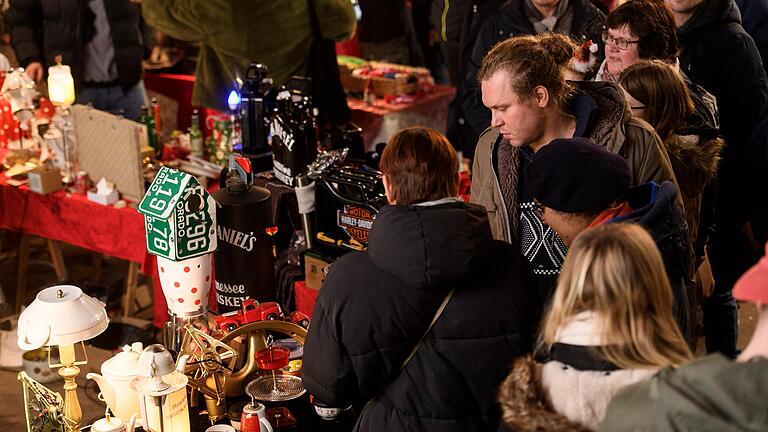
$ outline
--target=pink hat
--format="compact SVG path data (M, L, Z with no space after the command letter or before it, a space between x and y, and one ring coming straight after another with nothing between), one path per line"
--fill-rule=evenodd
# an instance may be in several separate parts
M768 304L768 243L766 246L766 255L756 264L741 276L734 286L733 295L738 300Z

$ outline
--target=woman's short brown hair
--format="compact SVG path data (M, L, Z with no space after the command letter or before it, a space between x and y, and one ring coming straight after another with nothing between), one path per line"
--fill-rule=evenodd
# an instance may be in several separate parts
M458 163L457 154L445 136L431 128L421 127L413 127L402 130L390 139L385 148L380 161L380 169L387 178L391 186L392 199L399 205L410 205L450 197L455 197L458 193Z
M672 15L662 0L631 0L616 8L607 16L606 25L608 29L618 29L625 26L639 39L638 50L641 59L659 59L671 63L676 63L679 50L679 45L676 32L677 28Z

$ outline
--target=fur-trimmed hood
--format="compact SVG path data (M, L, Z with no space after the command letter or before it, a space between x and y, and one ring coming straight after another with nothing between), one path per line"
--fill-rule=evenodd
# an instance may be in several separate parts
M509 429L520 432L580 432L591 430L570 421L564 416L554 411L546 401L539 376L541 367L529 356L516 359L512 371L500 387L498 398L502 411L502 423Z
M517 359L510 374L501 386L499 393L499 401L502 411L502 423L506 428L519 432L542 432L547 431L562 432L588 431L597 427L604 417L609 403L616 393L627 386L647 379L657 373L658 368L644 369L617 369L608 363L588 365L583 361L596 358L585 353L591 352L592 348L564 345L565 351L558 354L552 351L553 359L543 364L536 363L530 356Z
M696 135L674 135L664 142L681 191L687 197L694 197L700 194L706 185L714 179L717 173L721 153L725 145L723 139L703 139Z

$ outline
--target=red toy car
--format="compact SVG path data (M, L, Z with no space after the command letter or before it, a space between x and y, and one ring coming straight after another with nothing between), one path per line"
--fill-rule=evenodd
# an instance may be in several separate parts
M306 329L308 329L310 322L310 317L305 314L299 311L293 311L285 320L292 323L300 326Z
M230 332L245 324L258 321L269 320L283 320L284 316L282 310L277 302L266 302L260 303L253 299L244 299L241 306L241 310L223 314L215 319L215 323L220 329Z

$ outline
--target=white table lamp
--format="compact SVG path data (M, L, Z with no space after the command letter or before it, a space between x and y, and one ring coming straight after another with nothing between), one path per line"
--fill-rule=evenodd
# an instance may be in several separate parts
M64 380L64 415L76 423L75 431L79 430L82 419L82 413L76 391L77 387L75 380L81 370L76 366L86 364L88 360L83 342L99 335L107 328L109 320L103 304L96 299L84 294L80 288L70 285L60 285L47 288L41 291L33 302L19 316L17 345L24 350L33 350L45 346L59 346L59 364L51 364L49 350L49 366L60 368L58 373ZM85 360L76 360L75 346L77 342L81 344Z

